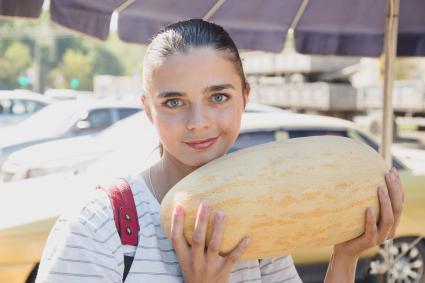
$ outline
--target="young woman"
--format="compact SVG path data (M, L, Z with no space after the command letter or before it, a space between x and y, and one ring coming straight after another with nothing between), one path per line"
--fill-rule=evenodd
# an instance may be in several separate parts
M199 208L193 236L193 245L189 246L183 238L184 209L178 206L174 209L171 241L166 238L159 222L160 202L171 187L195 169L225 154L235 141L239 133L241 117L248 99L250 88L246 81L237 49L231 38L220 26L200 20L188 20L168 26L155 37L146 52L143 68L143 82L145 90L142 100L146 114L157 130L161 143L161 160L140 175L128 179L135 199L140 229L138 247L134 248L122 245L114 223L111 205L105 193L101 191L73 217L60 219L52 231L45 249L39 271L38 282L122 282L124 271L124 255L135 256L125 282L180 282L193 283L220 282L301 282L290 256L255 260L238 260L250 244L249 236L243 239L227 257L219 256L218 251L225 223L225 215L221 212L211 215L211 204L203 203ZM403 192L397 172L393 169L386 175L386 184L379 188L381 211L378 227L373 210L368 210L365 217L366 229L362 236L334 247L325 282L354 282L356 265L359 255L367 249L382 243L393 236L400 216L403 199ZM206 243L207 221L208 217L214 217L214 227L212 239Z

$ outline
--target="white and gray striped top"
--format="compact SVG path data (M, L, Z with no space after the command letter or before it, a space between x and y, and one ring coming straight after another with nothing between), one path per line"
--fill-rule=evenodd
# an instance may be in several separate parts
M81 208L74 217L60 217L51 232L46 246L44 250L36 283L52 282L56 283L65 282L122 282L124 267L124 254L132 253L131 248L122 245L114 223L110 202L104 191L98 190L93 198ZM135 250L133 263L125 282L159 282L163 283L184 282L176 255L171 243L165 236L159 221L159 215L160 205L152 195L142 177L137 177L128 179L133 192L139 218L140 229L138 246ZM301 282L290 255L276 258L257 260L242 260L236 263L231 273L229 282L235 283L250 282L276 282L297 283Z

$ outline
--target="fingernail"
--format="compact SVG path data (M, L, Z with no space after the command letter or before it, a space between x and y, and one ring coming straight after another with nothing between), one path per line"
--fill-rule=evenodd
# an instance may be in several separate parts
M203 200L205 201L202 201L201 205L203 206L201 207L208 208L210 207L210 204L208 200Z
M180 204L178 204L175 206L174 213L176 216L177 216L181 214L182 208Z
M379 185L379 191L382 196L386 197L388 194L386 187L381 185L380 187Z
M397 175L398 177L398 172L396 168L394 167L392 167L392 171L396 177Z
M245 247L249 245L251 241L251 238L250 237L246 237L243 242L243 246Z
M216 220L218 221L222 221L224 218L224 213L222 211L218 211L216 214Z

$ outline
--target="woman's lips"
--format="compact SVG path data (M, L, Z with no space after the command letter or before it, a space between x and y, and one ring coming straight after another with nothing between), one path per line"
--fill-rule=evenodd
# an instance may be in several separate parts
M202 140L197 140L185 141L184 143L191 147L191 148L198 149L196 150L206 149L210 147L217 141L218 137L213 137L215 138L211 138Z

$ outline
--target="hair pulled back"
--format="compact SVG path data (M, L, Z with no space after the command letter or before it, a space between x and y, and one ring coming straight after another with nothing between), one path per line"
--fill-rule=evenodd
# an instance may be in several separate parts
M143 64L143 84L144 88L149 82L151 74L151 66L159 60L164 59L172 55L180 53L184 54L188 53L191 48L200 47L211 47L219 51L227 51L226 54L233 63L242 81L242 89L245 90L246 81L239 52L234 42L228 33L219 25L199 19L191 19L189 20L181 21L167 26L160 31L152 40L145 54Z

